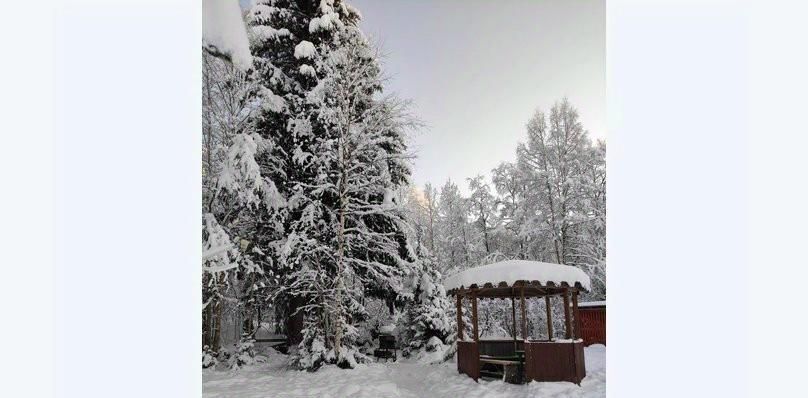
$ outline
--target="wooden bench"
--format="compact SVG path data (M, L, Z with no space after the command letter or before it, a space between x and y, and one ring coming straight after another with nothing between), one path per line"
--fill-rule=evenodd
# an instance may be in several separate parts
M374 356L378 358L393 358L395 362L397 358L397 350L395 336L386 334L380 334L378 338L379 340L379 348L374 351Z
M490 358L480 358L480 363L487 363L491 364L505 366L518 365L522 364L519 361Z
M254 338L254 343L267 343L268 346L277 349L279 352L286 353L288 352L288 338L285 336L274 336L269 338Z
M481 369L480 373L485 376L497 378L502 378L505 382L517 384L521 382L521 371L523 367L523 362L519 356L509 357L496 357L485 355L480 355L479 361L482 368L484 364L488 364L502 367L502 373L494 372L489 370Z

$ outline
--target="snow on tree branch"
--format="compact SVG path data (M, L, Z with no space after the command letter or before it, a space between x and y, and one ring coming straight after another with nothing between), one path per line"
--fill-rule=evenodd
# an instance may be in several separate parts
M252 66L252 56L250 52L249 43L238 0L202 0L203 16L203 48L213 55L229 60L239 69L246 70Z

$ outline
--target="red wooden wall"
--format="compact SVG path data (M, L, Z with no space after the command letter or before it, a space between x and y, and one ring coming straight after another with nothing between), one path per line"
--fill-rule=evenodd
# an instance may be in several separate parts
M592 344L602 344L606 345L606 308L605 307L579 307L579 311L581 322L581 336L584 341L584 345L588 346Z

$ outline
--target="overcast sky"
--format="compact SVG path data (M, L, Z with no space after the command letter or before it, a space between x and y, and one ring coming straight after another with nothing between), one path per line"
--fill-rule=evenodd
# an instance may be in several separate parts
M384 70L389 79L385 88L415 102L413 112L428 126L414 136L413 149L417 155L412 180L420 187L428 181L439 187L450 177L467 193L466 177L487 173L502 161L514 160L517 142L524 140L526 122L537 108L549 109L555 101L565 96L577 107L584 126L594 138L606 138L605 84L605 0L519 0L497 1L473 0L351 0L363 15L362 28L367 35L380 44L385 55Z
M416 153L413 181L421 187L427 181L439 186L449 178L465 188L465 178L480 173L486 174L501 161L515 159L515 145L525 137L525 124L536 108L549 109L554 101L565 96L578 108L583 124L593 137L605 138L605 8L603 0L476 1L472 0L352 0L351 4L357 7L363 15L362 30L381 44L386 57L384 69L389 78L385 88L415 102L415 113L429 126L413 139Z

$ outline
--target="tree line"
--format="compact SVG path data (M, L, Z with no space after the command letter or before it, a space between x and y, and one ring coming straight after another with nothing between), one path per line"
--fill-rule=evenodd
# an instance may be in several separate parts
M429 185L415 190L410 180L412 161L406 133L420 125L403 99L385 93L378 52L358 27L360 12L341 0L258 0L245 14L254 67L244 72L209 54L203 54L202 124L202 325L204 365L210 366L226 355L233 367L250 361L252 335L263 324L289 337L292 363L301 369L315 370L327 363L349 368L367 359L369 340L380 324L374 306L380 303L396 324L406 354L454 342L454 309L440 283L444 275L472 266L510 257L571 264L585 269L594 279L593 297L605 297L605 144L592 143L578 120L577 112L565 99L554 105L548 115L538 111L528 124L526 141L517 148L517 162L504 163L492 171L490 182L480 175L467 181L471 194L465 197L451 180L438 190ZM232 329L236 344L228 347L223 336Z
M507 259L533 260L577 266L587 272L593 283L593 289L584 298L598 300L605 299L606 233L606 192L605 141L591 141L579 118L578 111L566 98L554 103L548 113L538 109L526 125L526 138L516 147L516 161L500 163L488 176L478 175L466 179L469 194L464 196L457 183L450 180L438 188L428 183L421 189L409 189L407 199L418 241L435 254L444 274L474 266Z

